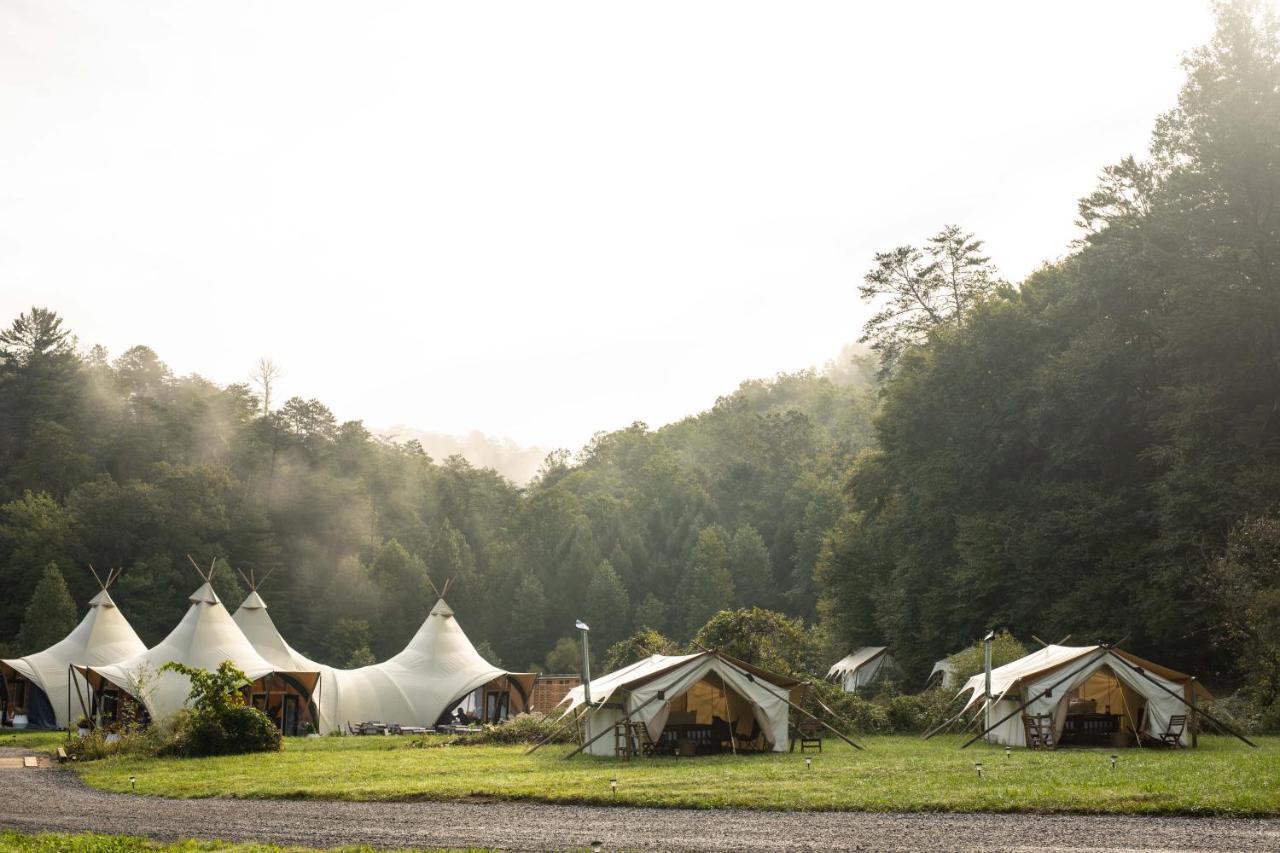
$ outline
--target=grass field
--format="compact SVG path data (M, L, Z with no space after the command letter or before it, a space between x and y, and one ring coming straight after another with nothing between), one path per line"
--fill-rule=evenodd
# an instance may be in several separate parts
M207 850L222 853L312 853L313 848L281 847L272 845L242 844L208 841L186 841L174 843L157 842L131 836L88 834L41 833L29 835L8 831L0 831L0 850L16 853L202 853ZM374 853L374 849L367 847L334 848L333 853ZM422 853L453 853L453 851L433 850ZM469 850L456 853L484 853Z
M0 747L12 747L42 750L52 750L68 741L66 731L15 730L10 728L0 730Z
M134 775L139 794L181 797L303 798L357 800L487 799L677 807L842 810L1001 811L1223 815L1280 815L1280 738L1262 738L1257 751L1226 737L1203 737L1199 750L1119 750L1116 769L1110 769L1109 750L1013 751L979 744L961 752L958 738L870 737L863 753L829 740L808 769L799 754L640 759L627 762L580 756L563 761L569 747L555 746L525 757L523 747L475 747L409 748L406 739L389 737L290 740L280 754L196 759L112 758L77 768L88 785L126 793ZM981 779L975 771L975 761L984 763ZM616 795L609 783L618 778Z

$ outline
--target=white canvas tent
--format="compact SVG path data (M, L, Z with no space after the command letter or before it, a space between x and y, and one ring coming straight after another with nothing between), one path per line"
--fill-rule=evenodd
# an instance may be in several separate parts
M935 662L926 681L926 685L936 684L943 689L950 689L955 687L956 677L956 667L950 658L945 658Z
M985 711L982 729L990 729L985 736L989 742L1017 746L1027 745L1022 715L1051 714L1056 742L1061 736L1070 713L1077 708L1108 710L1122 719L1121 730L1157 738L1165 732L1173 715L1188 714L1194 691L1198 697L1208 698L1209 693L1190 676L1145 660L1127 652L1104 646L1072 646L1048 645L1026 656L991 671L991 706ZM985 674L977 674L966 683L959 694L971 693L965 709L979 707L984 701ZM1190 743L1189 730L1182 735L1183 745Z
M190 690L189 678L179 673L160 671L164 664L172 661L213 671L224 661L231 661L253 684L250 691L256 703L259 696L270 716L277 703L283 710L286 696L299 696L302 707L294 707L294 722L299 723L306 717L313 716L310 700L320 678L318 670L283 668L268 661L255 650L214 592L207 579L189 598L190 606L180 623L156 646L116 663L75 667L98 695L111 685L144 705L152 719L164 720L185 706ZM278 722L289 731L287 715L283 712Z
M677 715L708 725L717 717L732 724L735 737L745 740L757 731L768 749L781 752L787 750L790 703L799 703L805 691L805 683L711 652L677 656L654 655L590 681L592 708L587 708L583 685L571 690L559 706L566 713L581 713L585 719L585 752L595 755L615 755L615 742L608 734L623 720L645 724L651 739L657 743L668 723Z
M60 642L42 651L24 657L0 661L0 671L11 695L21 689L24 705L20 710L11 703L5 714L11 718L15 712L26 711L34 727L67 727L81 712L71 693L78 689L71 684L73 664L104 665L132 657L145 651L145 646L115 604L107 590L109 580L89 602L87 612L78 625ZM37 707L43 708L46 702L53 718L47 720L34 713Z
M473 692L482 691L481 702L506 702L511 712L524 711L536 675L506 671L489 663L478 653L457 622L454 613L442 597L404 650L385 662L347 671L317 663L298 653L284 640L267 612L266 603L254 589L233 617L257 652L275 666L314 669L322 674L317 703L320 733L339 730L348 723L371 721L402 725L434 726L443 713ZM492 717L501 710L494 704Z
M827 675L828 679L840 682L845 693L854 693L870 684L877 678L893 670L896 665L888 647L861 647L833 665Z

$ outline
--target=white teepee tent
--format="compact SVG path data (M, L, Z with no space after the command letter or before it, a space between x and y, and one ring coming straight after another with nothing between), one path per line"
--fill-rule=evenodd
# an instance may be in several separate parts
M42 651L24 657L0 661L0 671L8 687L23 679L24 709L32 726L65 728L80 712L79 705L70 694L77 689L71 683L72 664L104 665L132 657L145 651L145 647L106 590L118 574L118 570L100 584L102 590L89 601L88 611L78 625L60 642ZM49 720L46 713L36 713L45 708L45 702L54 715ZM7 710L10 716L19 709L11 707Z
M285 668L270 662L257 652L223 605L209 583L211 572L204 574L205 582L189 598L191 605L180 622L165 639L150 649L115 664L77 667L97 692L109 683L143 703L153 719L160 720L169 717L185 705L190 689L189 679L178 672L160 672L163 665L171 661L212 671L225 661L230 661L253 682L263 682L254 688L255 693L266 688L266 679L271 675L279 676L308 702L321 675L316 669Z
M294 650L278 631L261 596L254 589L233 617L258 653L276 666L314 669L322 674L317 702L320 733L342 728L346 724L372 720L401 725L431 726L452 706L475 690L508 677L515 688L515 710L522 710L535 675L510 673L489 663L478 653L457 622L447 603L441 597L406 648L388 661L352 670L339 669L314 662Z

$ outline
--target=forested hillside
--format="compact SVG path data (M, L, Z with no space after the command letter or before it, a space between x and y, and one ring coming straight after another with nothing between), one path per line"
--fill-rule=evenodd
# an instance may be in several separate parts
M902 246L877 255L860 291L878 309L863 331L879 363L847 356L828 370L747 382L706 411L655 431L643 425L597 436L578 453L553 452L527 487L454 457L432 460L417 443L374 438L358 421L339 424L318 400L269 401L265 386L216 386L196 376L174 377L145 345L117 355L78 345L54 312L32 308L0 335L0 641L14 645L32 594L58 600L55 566L81 606L93 590L85 564L125 567L116 597L145 640L155 641L176 622L197 579L185 559L221 560L215 585L232 605L245 593L232 569L273 574L264 592L284 633L303 650L339 665L393 654L423 619L437 585L452 578L449 597L470 636L509 667L539 666L580 616L592 624L597 651L644 625L684 641L722 608L757 605L803 618L838 649L890 643L912 679L993 627L1048 640L1111 641L1221 683L1246 682L1256 699L1280 709L1280 145L1280 40L1273 16L1245 0L1219 5L1216 37L1186 60L1187 79L1174 108L1156 120L1149 153L1105 169L1098 189L1079 203L1082 237L1067 256L1018 283L1003 281L978 238L950 225L920 246Z
M1078 641L1112 640L1208 674L1231 672L1232 648L1222 646L1223 587L1204 583L1205 566L1225 546L1232 527L1275 508L1280 497L1280 68L1275 21L1247 2L1220 6L1217 36L1186 61L1188 77L1175 108L1158 119L1146 159L1126 159L1105 171L1099 189L1079 203L1084 239L1074 254L1037 272L1018 289L993 282L981 263L960 264L972 300L959 314L926 316L901 347L902 324L870 329L872 344L898 358L876 424L878 449L854 466L849 484L850 510L834 532L821 568L828 622L849 643L884 641L916 668L995 625L1053 641L1071 632ZM1269 606L1263 583L1250 618L1279 623L1280 553L1271 555ZM895 265L882 257L867 286L884 290Z
M867 373L844 365L829 377L806 373L747 383L700 415L656 431L641 425L597 437L574 457L557 452L527 489L456 457L434 461L415 442L393 443L373 437L359 422L339 423L318 400L291 399L267 409L262 388L216 386L197 376L177 377L144 345L113 357L98 347L81 349L55 313L36 307L13 321L0 340L0 641L13 642L37 583L50 563L58 567L81 607L95 589L86 565L125 567L115 596L145 641L155 642L177 622L197 581L186 555L204 563L220 557L215 586L233 608L246 592L233 569L271 576L263 591L283 632L301 648L339 664L392 655L412 636L434 599L429 583L452 581L449 598L470 635L512 667L537 665L580 616L595 625L601 649L643 623L686 638L722 606L760 604L811 617L816 596L812 573L826 530L841 511L840 481L853 456L869 443L874 396Z

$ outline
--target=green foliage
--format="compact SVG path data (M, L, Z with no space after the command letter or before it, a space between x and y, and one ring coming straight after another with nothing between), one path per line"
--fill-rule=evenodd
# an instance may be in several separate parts
M280 732L263 712L244 703L243 691L251 682L231 661L223 661L214 672L176 662L165 663L160 672L173 671L186 676L192 683L188 701L189 714L182 718L176 730L170 750L173 754L189 757L279 751L283 745Z
M1211 562L1203 580L1203 590L1214 602L1220 615L1216 630L1219 640L1236 655L1243 677L1243 697L1259 705L1258 719L1269 717L1273 723L1280 723L1280 516L1269 515L1244 519L1231 530L1225 552Z
M332 630L329 646L329 658L335 661L344 662L338 665L350 668L373 664L376 660L371 650L371 634L368 622L362 619L341 618L335 623Z
M1224 671L1234 661L1205 640L1222 614L1200 584L1206 554L1221 552L1231 526L1280 502L1280 418L1275 416L1280 378L1276 333L1280 326L1280 227L1267 199L1280 196L1280 44L1275 16L1240 2L1217 5L1218 32L1186 61L1187 79L1174 110L1158 119L1147 159L1126 159L1104 172L1100 187L1079 205L1086 238L1071 255L1034 273L1018 290L997 288L921 338L909 323L902 331L915 342L898 359L876 420L877 446L849 469L849 506L829 537L820 562L824 617L837 640L891 645L909 674L923 678L933 660L999 623L1019 636L1074 637L1081 642L1126 640L1127 647L1188 671Z
M953 667L957 686L962 685L973 676L984 672L985 662L984 644L980 639L963 650L950 656L948 660ZM1024 657L1028 652L1027 648L1005 629L996 633L992 640L992 665L993 669Z
M511 745L516 744L532 745L545 741L549 743L569 743L575 740L576 734L573 726L565 726L564 721L557 717L534 713L517 714L498 725L484 725L480 732L459 734L446 742L451 745L474 746L493 744ZM414 744L433 745L430 741L421 741Z
M642 628L631 636L616 643L608 649L604 657L603 668L604 672L612 672L622 667L654 655L677 655L682 651L676 643L652 628Z
M734 599L733 579L729 569L729 556L728 545L722 532L713 526L700 531L693 550L683 604L686 637L692 634L716 613L732 606Z
M759 608L747 608L736 610L724 610L714 615L694 636L692 649L696 651L702 648L723 653L771 671L804 677L825 669L820 661L821 645L819 637L805 626L801 619Z
M62 574L56 563L50 562L46 568L28 604L17 639L17 645L27 654L41 651L62 640L76 625L76 609Z
M627 634L630 626L629 613L629 600L626 590L612 565L607 560L600 563L594 572L587 590L584 608L586 622L591 625L596 642L608 647Z
M571 673L580 673L582 669L582 654L579 641L572 637L561 637L556 643L553 649L546 657L544 665L546 672L566 674Z

